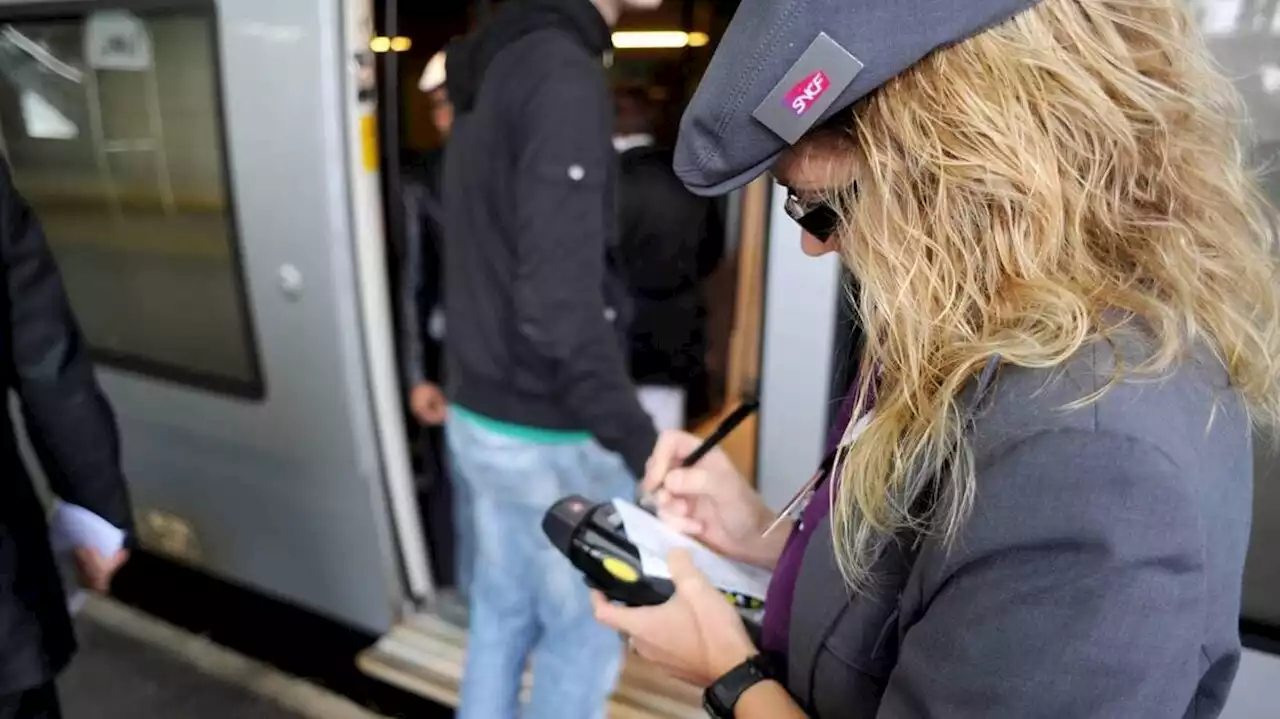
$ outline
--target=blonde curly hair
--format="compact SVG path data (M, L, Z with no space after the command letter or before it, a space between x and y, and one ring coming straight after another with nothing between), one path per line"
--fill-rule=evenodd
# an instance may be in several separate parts
M964 42L935 52L856 105L833 129L852 142L829 162L846 162L850 181L827 194L843 218L841 253L861 287L855 302L868 339L863 361L882 370L874 419L840 463L841 483L832 514L841 569L853 588L863 587L883 542L905 528L953 541L971 508L976 492L975 468L964 438L958 396L991 357L1028 368L1054 368L1092 342L1139 325L1154 350L1123 370L1126 376L1162 374L1182 359L1193 345L1212 348L1259 426L1274 427L1280 417L1277 364L1280 353L1280 306L1271 211L1243 162L1241 104L1230 82L1216 69L1182 0L1046 0L1035 7Z

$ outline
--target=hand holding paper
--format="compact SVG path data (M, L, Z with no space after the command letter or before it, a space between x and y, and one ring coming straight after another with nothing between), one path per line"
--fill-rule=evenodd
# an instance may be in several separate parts
M689 553L695 566L704 574L710 583L723 591L732 592L761 600L765 598L771 574L765 570L728 559L714 552L695 540L671 528L657 518L633 504L622 500L614 500L614 505L622 521L627 538L639 551L643 571L646 575L670 579L672 575L665 558L675 549L683 549Z
M79 587L84 586L97 592L105 592L115 572L124 562L128 555L123 550L124 532L92 512L82 507L57 500L50 518L50 542L67 586L69 607L73 613L83 604L83 597Z
M758 567L770 568L775 565L786 541L786 532L776 532L770 537L762 537L763 530L776 516L735 468L727 455L718 450L709 451L692 467L683 466L703 443L698 437L682 432L668 432L662 434L647 467L642 489L652 492L657 516L668 526L692 538L721 556Z
M102 555L95 549L82 547L76 549L74 555L79 574L80 582L84 587L99 593L106 593L110 588L111 581L117 571L128 560L128 552L122 549L111 555Z

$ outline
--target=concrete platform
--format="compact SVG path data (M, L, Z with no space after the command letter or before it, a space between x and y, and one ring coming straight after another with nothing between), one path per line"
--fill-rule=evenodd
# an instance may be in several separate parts
M141 613L109 600L93 599L76 621L82 649L60 682L65 719L289 719L376 719L376 715L338 696Z

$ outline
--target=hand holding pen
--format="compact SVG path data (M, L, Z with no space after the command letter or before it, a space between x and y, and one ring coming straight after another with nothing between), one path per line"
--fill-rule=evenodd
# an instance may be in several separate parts
M714 449L744 421L758 410L759 401L749 400L744 402L722 420L708 437L699 441L691 435L679 432L669 433L673 436L681 435L694 439L693 450L679 456L679 466L684 469L693 467ZM661 437L650 460L640 490L640 503L645 506L652 503L654 493L660 488L671 468L664 465L661 474L655 475L653 468L654 459L660 456L667 461L677 458L669 452L662 452L662 442Z
M764 528L774 519L774 514L736 469L726 454L714 446L756 408L752 403L738 409L705 441L685 432L667 432L662 434L649 461L640 489L651 499L659 518L673 528L693 538L726 557L771 569L781 551L780 537L785 540L785 533L777 533L767 538L762 537Z

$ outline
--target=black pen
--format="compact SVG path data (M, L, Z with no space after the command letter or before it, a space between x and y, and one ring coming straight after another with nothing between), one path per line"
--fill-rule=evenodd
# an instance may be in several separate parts
M687 456L679 465L683 468L692 467L721 442L744 421L758 410L759 404L758 400L753 399L745 401L719 423L716 429ZM662 487L660 485L651 492L641 498L641 504L653 507L652 494Z

